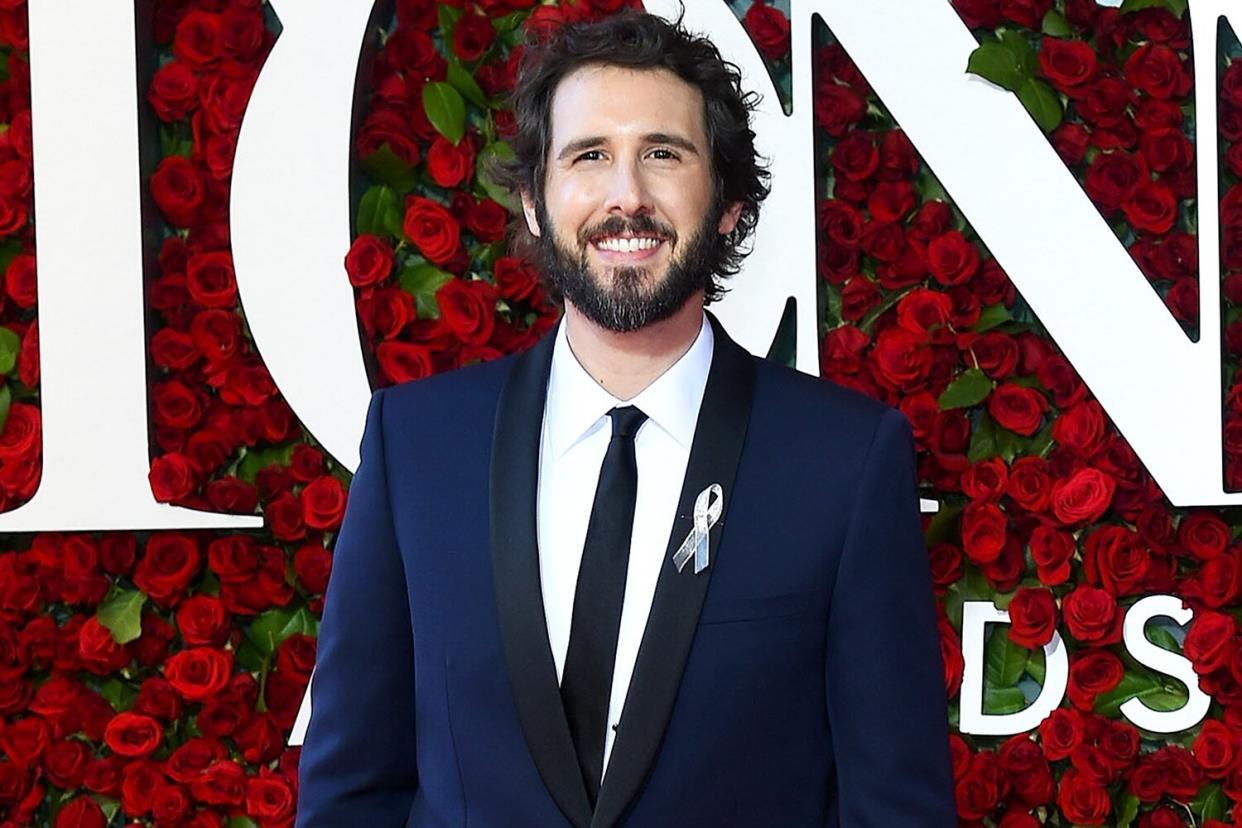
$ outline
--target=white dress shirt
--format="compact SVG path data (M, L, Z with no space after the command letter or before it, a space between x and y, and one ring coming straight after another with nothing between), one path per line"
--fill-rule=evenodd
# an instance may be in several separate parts
M632 404L649 416L635 436L638 486L626 582L605 738L604 769L608 762L663 561L666 554L715 344L706 314L691 349L632 400L618 400L596 382L578 362L569 345L564 322L559 326L552 357L541 437L537 503L537 535L541 586L547 629L559 682L562 676L567 653L578 572L600 470L611 436L610 409Z

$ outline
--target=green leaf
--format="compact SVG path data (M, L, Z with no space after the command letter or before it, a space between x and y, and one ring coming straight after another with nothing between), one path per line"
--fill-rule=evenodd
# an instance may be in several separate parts
M984 687L983 713L1000 715L1018 712L1026 707L1027 703L1021 690L1015 687L1001 688Z
M1188 0L1124 0L1120 7L1120 13L1127 14L1155 7L1162 7L1167 9L1180 19L1184 17L1188 6Z
M1044 132L1050 133L1063 123L1064 111L1060 98L1050 85L1043 80L1028 78L1022 85L1017 93L1020 100Z
M471 73L454 57L449 61L446 79L448 83L460 93L464 98L482 109L488 109L488 101L486 96Z
M1147 699L1165 691L1158 680L1153 675L1131 671L1126 673L1116 687L1097 696L1094 707L1095 712L1109 718L1116 718L1121 705L1133 698Z
M1009 637L1007 625L993 625L985 650L985 686L998 689L1016 686L1025 669L1029 656L1029 650L1013 643Z
M791 368L795 367L797 347L797 335L796 302L794 297L789 297L776 332L767 354L766 358Z
M1041 29L1043 34L1055 37L1070 37L1073 33L1073 29L1062 14L1054 8L1050 10L1044 17L1042 22Z
M1019 61L1012 52L1000 43L989 42L981 45L972 52L968 61L967 71L984 78L1002 87L1016 92L1020 88L1026 77L1022 71Z
M1117 812L1116 828L1129 828L1138 813L1139 807L1139 800L1135 794L1127 793L1122 799Z
M977 333L985 332L1013 319L1009 311L1004 304L999 303L982 309L979 320L969 329Z
M1203 822L1214 819L1223 820L1228 804L1225 795L1220 784L1214 783L1208 786L1195 797L1197 804L1192 806Z
M0 432L2 432L7 422L11 407L11 391L9 385L6 383L0 386Z
M134 701L138 695L138 691L126 682L115 676L106 681L100 688L100 693L115 711L122 712L132 709Z
M971 368L959 375L945 390L940 396L938 402L942 409L948 409L970 407L980 403L992 392L993 382L980 368Z
M1165 628L1149 621L1145 629L1146 638L1154 644L1166 650L1176 653L1181 654L1182 650L1175 637Z
M416 297L424 295L434 296L440 288L454 278L453 274L446 272L427 262L423 262L405 267L398 276L398 283L404 290Z
M963 605L965 599L957 584L952 584L947 589L943 600L943 604L946 616L956 631L961 629Z
M1015 457L1022 453L1026 446L1026 442L1023 437L1003 427L997 426L995 431L997 452L1008 463L1012 463Z
M362 164L365 171L374 179L392 187L396 193L405 194L413 189L418 179L416 170L394 153L388 143L384 143L380 148L363 159Z
M441 313L438 305L438 301L434 295L419 295L415 297L417 316L421 319L439 319Z
M968 449L967 458L973 463L992 458L998 454L996 435L997 427L994 421L985 410L980 416L978 424L974 429Z
M94 798L104 812L106 824L110 824L120 808L120 804L119 800L96 795Z
M1046 660L1044 651L1042 647L1038 647L1032 650L1025 667L1025 671L1031 678L1035 682L1042 687L1044 683L1046 674Z
M403 238L405 233L402 228L403 216L400 201L395 191L387 185L375 185L366 191L360 201L356 225L358 234L388 235Z
M305 606L293 611L278 608L266 611L257 617L246 631L247 636L261 653L270 654L287 638L294 634L317 635L317 626Z
M96 616L99 623L110 631L114 640L121 644L125 644L135 640L141 635L141 610L147 599L145 594L136 590L121 590L106 599L100 606Z
M15 257L22 252L22 245L20 241L16 239L9 239L0 244L0 272L6 271L9 266Z
M231 816L226 823L226 828L257 828L257 824L248 817L247 816ZM441 7L442 11L447 7Z
M6 327L0 327L0 373L9 374L16 366L20 350L20 339L16 333Z
M930 545L948 541L955 537L959 518L963 509L962 504L953 504L942 502L931 520L925 533L926 543Z
M519 28L524 21L530 14L526 11L517 11L492 20L493 26L498 33L503 34Z
M515 155L510 145L503 141L494 141L486 146L479 154L476 163L476 180L490 198L503 206L512 213L516 213L520 206L517 196L498 183L491 173L489 168L495 158L502 161L512 160Z
M465 135L466 117L465 103L460 93L453 86L446 82L430 82L424 86L422 96L424 108L429 121L438 132L455 145L459 143Z
M998 37L1003 45L1014 57L1024 77L1033 77L1038 68L1038 58L1037 53L1027 33L1018 29L1009 29L999 33Z
M272 464L286 465L290 463L294 447L294 443L289 445L257 450L247 450L239 463L235 473L238 478L248 483L254 483L258 472Z
M193 154L194 144L193 136L185 123L176 125L165 124L160 127L160 147L163 157L176 156L189 157Z
M441 4L438 10L438 24L446 40L451 39L452 32L458 20L465 14L463 9L451 6L446 4Z

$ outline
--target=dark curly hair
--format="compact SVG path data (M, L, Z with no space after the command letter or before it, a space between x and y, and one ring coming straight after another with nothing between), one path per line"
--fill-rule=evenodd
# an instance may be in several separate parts
M711 275L704 298L709 303L722 297L726 291L719 279L736 274L750 248L742 248L757 224L760 206L769 192L770 174L756 153L750 117L759 99L758 93L742 90L739 67L723 59L715 44L682 28L682 16L673 22L643 12L628 10L598 21L572 24L533 33L526 45L510 101L516 119L515 135L509 140L515 157L496 160L489 169L495 181L515 193L526 191L537 204L541 204L551 135L551 103L556 87L563 78L584 65L610 65L634 69L666 69L701 91L705 104L705 126L711 153L714 190L713 208L718 216L729 204L742 203L740 217L731 233L720 235L707 262ZM520 213L510 225L510 242L520 252L528 252L535 243Z

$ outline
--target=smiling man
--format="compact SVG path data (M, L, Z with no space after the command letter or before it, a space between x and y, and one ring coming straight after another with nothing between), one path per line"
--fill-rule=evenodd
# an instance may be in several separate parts
M298 826L441 826L524 828L639 826L955 826L944 692L929 568L920 528L911 429L902 414L865 396L750 356L705 309L739 268L767 189L749 121L754 101L711 43L657 17L628 12L603 22L567 27L528 47L515 93L515 158L501 173L522 199L513 242L534 260L565 308L558 328L527 353L375 393L326 599L300 783Z

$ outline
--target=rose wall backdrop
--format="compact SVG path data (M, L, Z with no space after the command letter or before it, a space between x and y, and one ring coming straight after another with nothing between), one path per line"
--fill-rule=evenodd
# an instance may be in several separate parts
M1057 629L1071 652L1067 700L1033 732L1006 738L951 737L961 823L1016 828L1037 825L1225 826L1242 820L1242 543L1242 511L1173 509L840 47L821 26L814 60L822 375L901 407L915 426L924 496L942 503L926 532L939 599L949 720L957 722L962 601L988 599L1011 611L1013 627L988 627L985 712L1020 710L1043 681L1043 645ZM231 265L227 208L233 149L251 89L280 25L262 0L161 0L153 10L148 106L160 156L147 188L162 220L158 266L149 276L152 486L159 500L266 517L264 531L2 535L0 546L0 825L286 826L294 820L298 749L284 747L314 661L316 628L349 478L302 430L249 340ZM343 255L376 385L404 382L527 347L556 321L532 268L503 250L508 198L481 173L480 159L502 152L513 121L502 105L528 30L613 13L630 0L399 0L364 84L370 92L358 122L355 242ZM1227 475L1232 488L1242 488L1242 385L1234 385L1242 327L1242 66L1236 41L1227 41L1220 82L1221 146L1196 148L1186 0L1129 0L1118 10L1087 0L953 0L980 42L969 69L1017 93L1190 336L1197 336L1198 279L1223 278ZM39 369L25 0L0 0L0 262L5 278L0 304L0 508L29 500L40 476ZM1156 710L1181 707L1187 688L1140 666L1118 645L1126 607L1151 592L1181 596L1197 615L1187 630L1150 625L1149 638L1190 658L1214 705L1195 730L1165 736L1141 732L1119 716L1120 703L1138 696ZM1195 151L1223 153L1223 274L1197 272ZM733 2L781 88L788 89L789 7Z

